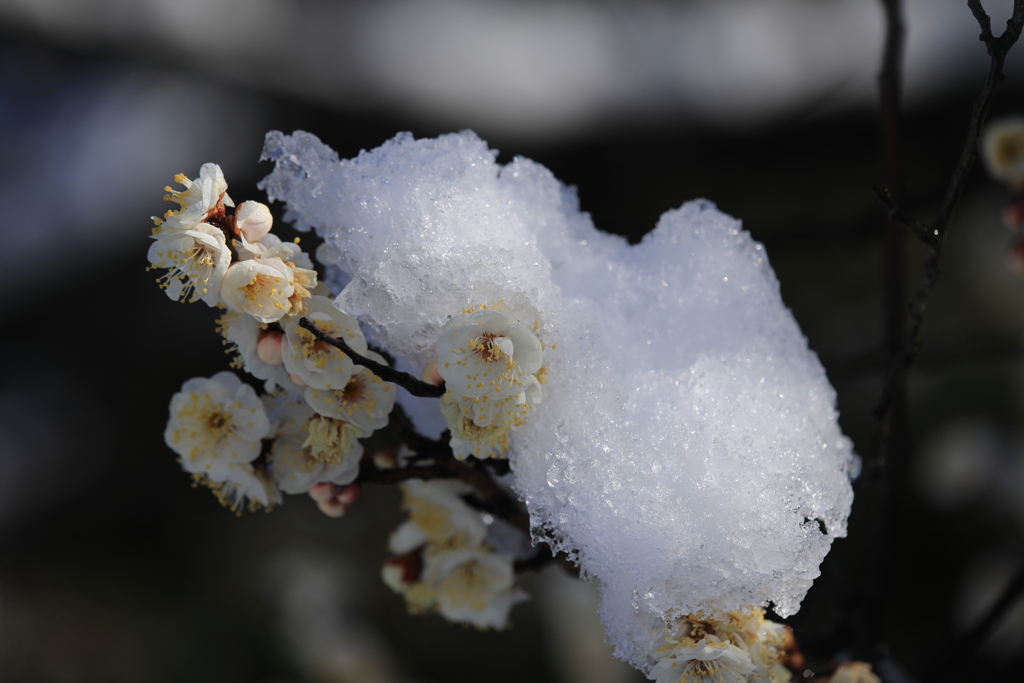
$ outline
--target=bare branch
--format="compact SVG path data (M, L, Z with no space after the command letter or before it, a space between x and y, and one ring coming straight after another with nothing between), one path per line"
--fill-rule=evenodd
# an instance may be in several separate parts
M444 395L446 389L442 386L438 386L424 382L407 373L401 372L363 356L354 351L343 339L326 335L304 317L299 320L299 325L314 335L317 341L329 344L342 351L355 364L369 369L376 375L382 379L402 387L414 396L432 398L438 398Z
M933 231L912 216L902 211L896 204L887 186L883 184L876 184L871 187L872 192L887 211L888 218L908 229L926 245L932 245L935 241L935 236Z
M938 216L927 226L935 241L927 247L921 274L907 312L902 345L892 360L880 400L874 412L877 432L881 446L875 458L880 462L885 459L884 444L889 433L898 390L920 349L924 314L940 274L939 263L949 224L977 157L978 142L989 111L996 87L1004 78L1002 69L1008 52L1018 39L1024 26L1024 0L1015 0L1012 15L1003 34L993 38L989 17L978 0L968 0L968 5L982 29L980 38L985 43L991 58L989 72L975 103L971 121L962 152L951 177Z

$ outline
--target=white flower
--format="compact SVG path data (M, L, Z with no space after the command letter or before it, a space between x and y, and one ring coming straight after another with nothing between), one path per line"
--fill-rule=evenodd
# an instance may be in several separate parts
M217 227L201 222L186 230L166 231L154 235L155 242L149 247L148 258L152 267L167 269L167 273L158 280L170 298L177 300L188 299L191 303L200 299L212 306L219 302L221 284L231 261L231 254L222 231Z
M289 373L298 377L309 386L320 389L340 389L347 385L354 371L353 363L343 352L325 342L318 342L313 334L299 325L299 316L294 316L284 322L285 340L283 351L284 363ZM336 338L343 337L346 343L357 353L366 355L367 346L357 321L337 308L329 298L314 295L308 302L308 312L304 316L323 333Z
M480 547L467 548L463 547L425 555L420 590L433 598L436 611L451 621L470 624L480 628L504 629L507 624L508 614L514 605L527 599L525 592L514 587L514 572L511 560Z
M881 683L879 677L873 673L871 665L863 662L848 662L840 665L836 670L828 683Z
M168 193L163 199L179 203L180 209L170 210L161 218L153 218L157 226L154 230L154 235L191 229L198 224L206 222L224 209L217 205L235 206L226 193L227 185L220 167L213 163L206 163L201 167L199 179L190 180L183 174L176 175L174 180L186 188L181 191L175 191L169 186L164 189Z
M294 292L294 275L292 269L279 259L275 258L241 260L231 265L224 276L221 286L221 295L224 302L230 310L247 313L263 323L277 322L291 310L290 298Z
M440 549L465 546L476 546L482 543L487 535L487 527L480 514L463 500L463 496L469 495L474 489L460 481L439 479L429 480L410 479L402 483L403 507L410 514L410 520L399 528L391 537L389 545L392 552L398 554L409 552L427 542L435 549Z
M228 352L235 351L238 355L232 366L241 368L255 377L267 381L266 391L271 392L280 387L289 392L301 394L304 389L290 379L289 374L283 363L283 359L276 363L269 363L261 356L260 348L269 346L275 340L270 337L284 336L282 332L267 329L267 325L259 322L250 315L226 310L218 320L217 330L224 338L229 347ZM280 348L281 340L275 341Z
M348 423L317 415L313 415L307 422L307 435L301 445L302 449L308 448L311 457L332 466L343 465L357 469L362 453L362 448L358 441L364 435L357 429Z
M1024 186L1024 117L1016 116L991 122L985 130L982 142L982 157L985 165L992 178L1006 182L1019 190Z
M273 224L273 218L269 208L265 204L254 201L245 201L238 205L234 215L236 229L248 242L258 242L270 232Z
M263 253L260 258L267 259L275 258L279 259L292 269L294 290L289 299L291 306L290 315L303 316L307 309L306 301L312 294L318 283L318 278L311 259L297 244L289 242L282 242L276 235L268 235L259 243Z
M518 397L519 402L526 402L525 390L533 384L528 379L542 367L542 344L533 332L507 312L489 307L453 317L445 326L437 343L438 371L445 380L447 388L460 396L483 402L497 402L509 396Z
M474 400L455 396L449 391L440 398L440 410L451 433L450 445L456 458L460 460L472 455L478 458L502 457L509 446L509 434L513 425L518 425L528 412L528 404L516 405L512 396L502 402L488 404L508 415L518 415L520 419L495 421L487 426L481 426L476 423L471 408L474 404Z
M217 475L203 474L193 474L197 482L210 488L221 503L236 512L240 512L245 508L256 510L261 508L270 509L282 501L281 493L276 484L262 465L262 460L252 463L233 463L224 472Z
M230 466L252 462L260 455L261 439L267 435L270 425L262 404L252 388L244 384L231 372L221 372L210 378L194 378L183 383L182 390L171 398L170 417L165 432L165 440L168 446L180 456L183 468L190 473L206 475L214 481L224 481Z
M342 389L318 389L310 387L305 390L305 400L318 414L350 423L366 435L387 425L390 414L394 406L397 394L396 388L392 383L386 382L365 367L355 367L352 375L347 384ZM383 358L371 351L367 351L364 355L383 364L387 364Z
M754 609L749 614L731 613L733 623L738 623L740 627L731 633L731 641L746 651L755 667L749 679L750 683L789 683L793 674L781 664L785 644L786 626L765 619L763 609Z
M347 445L345 452L338 462L331 463L313 455L311 447L306 443L310 436L309 423L314 416L314 411L297 396L281 392L264 400L269 415L275 423L274 438L268 458L268 467L271 475L282 491L291 494L308 493L316 484L324 483L347 485L358 477L361 452L356 441Z
M685 637L679 641L670 638L658 652L658 661L647 677L659 683L746 683L755 667L748 654L742 649L730 643L709 640L713 636L707 636L697 642Z

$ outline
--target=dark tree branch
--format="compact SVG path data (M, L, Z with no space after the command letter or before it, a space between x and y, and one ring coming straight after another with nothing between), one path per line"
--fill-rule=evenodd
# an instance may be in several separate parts
M934 233L925 225L912 216L903 212L898 206L889 189L888 185L879 183L872 186L871 191L887 211L887 215L890 220L909 230L925 244L930 245L935 242Z
M909 369L920 350L922 328L925 311L940 274L939 263L949 224L977 157L978 142L989 111L995 90L1004 79L1003 67L1007 53L1018 39L1024 26L1024 0L1014 0L1014 9L1003 34L997 37L992 36L990 20L979 0L968 0L968 5L982 29L980 38L985 44L991 58L988 75L976 100L967 136L959 159L954 169L938 214L927 227L934 240L926 245L926 252L921 274L906 314L902 343L891 363L881 397L874 413L877 434L881 445L876 456L877 462L884 462L885 454L884 445L890 431L892 418L897 399Z
M354 351L343 339L332 337L323 333L305 317L299 320L299 326L310 332L320 342L329 344L342 351L355 364L369 369L376 375L382 379L402 387L414 396L432 398L438 398L444 395L446 389L442 386L438 386L424 382L407 373L401 372L363 356Z

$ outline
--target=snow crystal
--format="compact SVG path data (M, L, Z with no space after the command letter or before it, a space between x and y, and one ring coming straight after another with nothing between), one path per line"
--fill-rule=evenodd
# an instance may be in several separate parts
M664 619L700 610L728 610L771 603L784 616L796 611L834 537L845 535L856 456L838 428L834 392L782 299L762 246L708 201L694 201L666 214L638 246L597 231L572 192L541 165L520 157L502 167L486 144L471 131L418 141L403 133L376 149L344 162L312 134L271 132L263 154L277 166L262 184L272 199L286 202L286 217L300 229L315 228L330 246L324 249L348 283L337 298L338 306L364 323L375 341L417 369L430 360L444 321L468 307L502 301L526 325L539 321L548 377L543 400L525 426L512 433L514 486L529 508L535 535L572 554L602 589L601 617L618 656L646 669Z

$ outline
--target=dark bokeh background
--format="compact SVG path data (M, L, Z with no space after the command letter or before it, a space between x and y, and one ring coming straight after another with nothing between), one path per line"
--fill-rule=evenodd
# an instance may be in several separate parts
M535 600L513 611L514 628L504 634L480 633L428 617L411 617L377 578L388 532L400 521L396 491L372 488L343 520L326 519L307 499L292 496L279 511L233 517L181 472L162 440L167 402L185 379L224 370L226 360L208 308L171 303L145 273L150 215L163 213L162 189L178 171L193 176L205 160L222 164L235 201L263 198L254 186L269 168L257 163L265 130L309 129L347 158L406 129L419 138L472 126L502 153L532 157L574 186L598 227L639 240L663 212L695 197L709 197L765 244L784 296L836 387L843 428L864 455L871 452L871 413L881 388L883 216L867 188L881 178L879 125L874 90L883 23L876 3L847 1L589 2L208 2L8 0L0 3L0 348L7 364L0 381L0 680L21 682L474 680L635 681L643 677L613 663L600 643L592 593L551 571L524 579ZM975 170L953 226L910 389L910 479L903 491L896 550L884 557L889 606L873 625L891 646L889 681L949 654L938 650L950 633L969 627L1024 559L1024 280L1007 265L1012 236L998 222L1006 192ZM908 206L926 217L935 209L962 143L986 59L965 2L908 2L907 106L903 142ZM878 536L870 520L878 498L870 485L858 493L848 538L837 542L794 624L813 667L857 653L852 622ZM1024 656L1024 606L1018 604L970 664L979 681L1018 670ZM1019 111L1024 90L1024 61L1019 48L994 106L998 116ZM906 267L914 279L921 253L911 244ZM1009 4L987 3L1001 26Z

